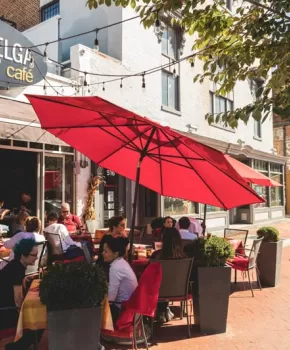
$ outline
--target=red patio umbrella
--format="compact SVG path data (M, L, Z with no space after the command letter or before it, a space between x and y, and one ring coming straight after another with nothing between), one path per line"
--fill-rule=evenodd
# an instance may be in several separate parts
M136 215L136 207L139 184L144 186L164 196L176 197L220 207L227 209L248 204L265 202L255 191L251 189L236 171L230 165L221 152L202 144L175 131L113 104L98 97L62 97L27 95L40 121L42 127L79 151L101 166L109 169L136 182L134 198L131 232L134 230ZM131 243L134 241L131 233Z
M273 180L252 168L228 155L224 155L228 161L237 172L246 182L264 186L274 187L283 186L283 185Z

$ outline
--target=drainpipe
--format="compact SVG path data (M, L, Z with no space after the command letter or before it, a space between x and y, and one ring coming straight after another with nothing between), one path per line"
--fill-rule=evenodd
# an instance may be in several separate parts
M58 45L57 43L58 47L58 62L62 62L62 43L60 39L61 38L60 31L60 24L61 18L62 17L58 18ZM61 66L59 67L60 69L60 76L61 74Z

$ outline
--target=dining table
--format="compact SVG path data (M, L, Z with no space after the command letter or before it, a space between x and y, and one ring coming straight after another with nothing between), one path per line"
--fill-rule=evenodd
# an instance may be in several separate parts
M30 330L41 330L47 328L47 310L45 305L41 303L39 293L39 286L40 280L38 279L33 280L29 290L24 300L20 311L15 339L15 341L19 340L23 335L23 331L27 329ZM102 313L101 328L107 330L114 331L113 321L110 309L108 298L106 297L103 302L102 307Z

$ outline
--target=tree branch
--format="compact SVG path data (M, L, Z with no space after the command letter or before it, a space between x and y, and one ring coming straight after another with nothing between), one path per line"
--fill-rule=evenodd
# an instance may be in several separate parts
M277 11L276 11L270 7L267 6L253 0L244 0L244 1L256 6L264 9L280 16L285 18L290 19L290 17L285 14L286 13L281 13Z

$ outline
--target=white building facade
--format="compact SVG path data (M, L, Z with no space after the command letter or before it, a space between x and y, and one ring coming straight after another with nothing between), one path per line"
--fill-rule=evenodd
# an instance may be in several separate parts
M46 85L45 93L53 95L57 94L86 96L91 95L99 96L129 110L180 131L201 142L229 154L284 185L284 158L276 155L273 146L272 116L262 124L251 119L247 125L241 122L235 131L221 124L209 125L205 119L206 113L217 113L241 107L251 102L254 97L253 85L246 82L238 82L232 93L225 97L216 97L214 94L216 87L212 82L206 80L203 84L193 83L193 76L202 71L202 63L198 60L193 68L188 60L178 61L191 54L192 38L182 34L179 29L170 27L170 18L162 18L162 32L158 36L153 29L145 30L138 19L129 20L121 25L116 25L98 31L99 51L94 50L95 32L67 40L61 40L47 46L49 73L47 79L55 85L68 86L53 89ZM61 0L52 2L41 0L40 4L43 22L23 33L36 45L99 28L134 17L136 13L130 9L102 6L95 10L89 10L82 1ZM76 168L70 170L73 174L73 196L71 200L77 213L81 214L86 196L87 182L92 174L104 174L108 180L106 186L100 190L96 198L96 207L101 227L111 215L126 215L130 221L131 212L133 183L128 180L94 164L81 168L78 164L86 165L85 158L80 154L72 162L79 161ZM208 205L207 220L207 228L218 229L234 223L255 223L284 217L284 187L271 189L254 185L255 190L267 200L264 204L247 206L226 211ZM140 192L138 219L139 224L148 224L153 217L169 215L177 218L184 215L203 217L203 205L180 199L162 197L143 187ZM19 100L25 100L23 93L44 94L43 86L31 87L13 94ZM124 77L144 72L146 89L142 88L142 76ZM83 72L87 72L86 79L88 86L83 87L84 77ZM61 199L65 199L67 190L64 185ZM45 186L41 195L38 199L45 198ZM176 179L176 187L179 182L187 179ZM57 62L65 63L65 68L61 67ZM154 73L147 72L158 66ZM124 76L123 79L109 76ZM177 64L167 65L177 60ZM76 89L76 84L82 87Z

